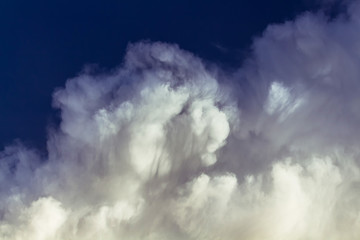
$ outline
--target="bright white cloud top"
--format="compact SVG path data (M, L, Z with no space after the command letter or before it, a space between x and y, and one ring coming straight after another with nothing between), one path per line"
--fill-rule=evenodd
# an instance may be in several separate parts
M226 73L215 66L209 66L197 57L175 45L160 43L139 43L129 46L123 65L112 72L98 75L85 72L67 82L66 86L54 93L54 106L60 109L62 121L59 129L50 131L48 141L48 155L46 159L35 150L26 148L20 144L7 147L0 155L0 240L93 240L97 239L156 240L214 240L256 240L260 239L277 240L354 240L360 238L360 52L360 5L356 2L348 6L348 13L331 20L320 14L304 14L294 21L268 27L263 36L255 40L252 55L236 73Z

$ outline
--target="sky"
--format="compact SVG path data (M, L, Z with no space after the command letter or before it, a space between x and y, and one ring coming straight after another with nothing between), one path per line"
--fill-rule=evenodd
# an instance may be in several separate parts
M0 73L5 87L1 89L1 139L3 147L0 151L0 240L119 240L260 240L360 240L360 80L360 0L321 0L286 3L278 1L246 1L236 4L213 2L200 3L136 2L126 5L113 2L77 4L67 3L2 3L3 33Z
M1 148L19 138L28 144L45 150L47 126L58 125L58 113L51 107L53 90L63 86L66 80L78 74L86 65L97 65L99 71L114 68L121 63L128 44L143 40L168 42L176 44L207 60L223 65L227 68L239 67L243 59L249 55L253 39L261 35L267 25L293 19L299 12L319 10L319 2L300 0L287 1L279 0L266 1L262 0L246 1L120 1L50 1L3 1L0 6L1 37L0 42L1 49L0 60L0 77L2 85L0 96L1 125L0 144Z

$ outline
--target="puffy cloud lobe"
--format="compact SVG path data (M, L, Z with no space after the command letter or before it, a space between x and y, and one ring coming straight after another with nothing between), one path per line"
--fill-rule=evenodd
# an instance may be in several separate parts
M198 58L174 45L159 43L139 43L129 46L123 65L109 74L96 75L85 72L67 82L65 88L54 92L54 106L61 109L62 122L59 128L49 133L47 160L43 159L38 153L19 144L7 147L1 154L0 239L68 240L115 239L250 239L358 239L360 235L359 151L357 147L359 123L359 62L358 5L350 4L347 16L330 21L320 14L305 14L294 21L269 27L253 44L253 54L238 72L229 75L209 67Z

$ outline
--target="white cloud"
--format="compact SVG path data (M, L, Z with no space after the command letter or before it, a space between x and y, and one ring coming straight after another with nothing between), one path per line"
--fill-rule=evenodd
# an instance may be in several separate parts
M271 26L254 42L252 55L240 70L227 79L216 70L209 67L200 59L174 45L159 43L139 43L129 46L124 64L108 75L95 76L84 73L68 81L64 88L54 93L54 105L60 109L62 120L60 129L49 134L47 159L41 159L38 153L19 144L7 147L0 155L0 240L31 240L158 239L223 239L316 240L360 239L360 193L358 187L360 182L359 153L358 147L360 123L359 97L360 33L359 9L355 3L349 6L349 19L341 18L329 21L322 15L308 13L291 22Z

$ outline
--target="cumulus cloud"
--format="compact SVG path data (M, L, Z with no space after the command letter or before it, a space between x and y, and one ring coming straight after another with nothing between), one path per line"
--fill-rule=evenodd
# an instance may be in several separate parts
M130 45L122 65L110 73L98 75L84 72L66 82L65 87L54 92L54 107L61 109L61 125L49 133L47 158L19 143L0 152L0 240L38 240L147 239L151 240L172 239L187 240L230 239L295 239L360 239L360 194L359 141L360 105L359 94L360 36L359 5L354 3L348 7L348 12L331 21L321 14L307 13L290 22L270 26L253 44L253 53L238 71L228 74L172 44L142 42Z

